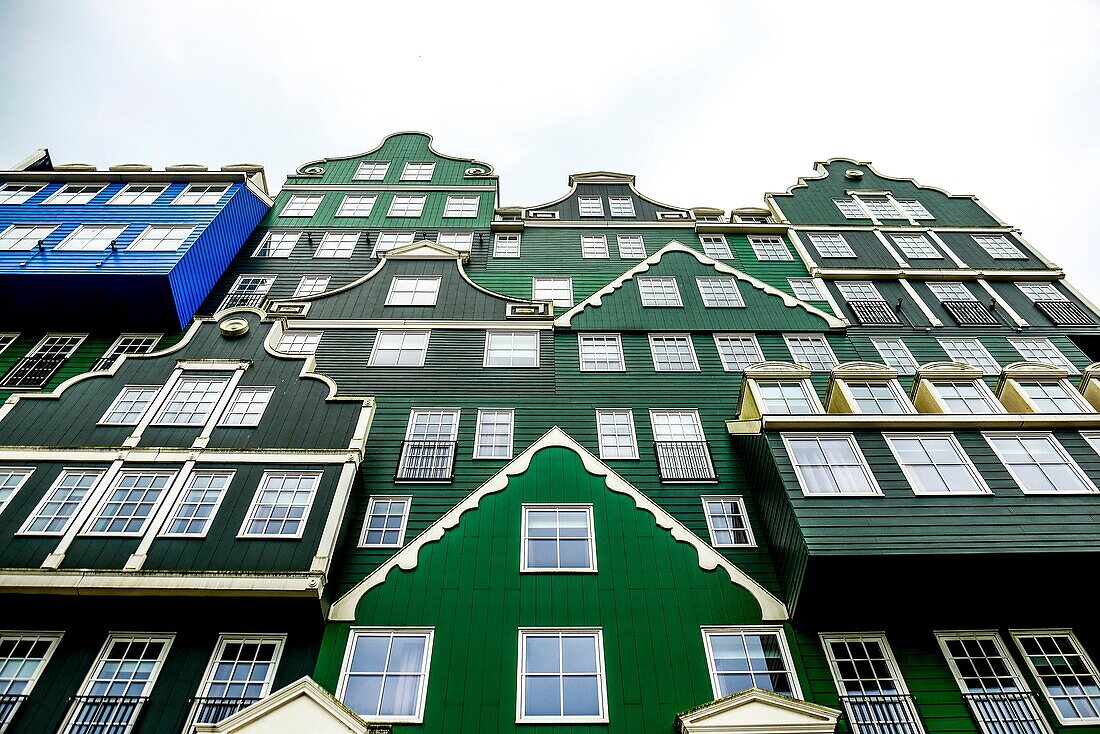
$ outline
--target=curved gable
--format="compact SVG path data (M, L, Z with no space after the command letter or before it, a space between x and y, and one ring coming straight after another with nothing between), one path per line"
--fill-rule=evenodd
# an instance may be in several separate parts
M635 188L635 176L627 174L600 171L596 172L574 174L569 177L570 191L560 198L544 204L524 208L526 217L538 219L540 213L564 221L585 221L598 222L611 221L620 223L670 221L691 221L691 212L686 208L665 204L642 194ZM598 197L601 201L602 215L582 215L579 201L580 197ZM634 216L614 215L610 203L610 197L631 199Z

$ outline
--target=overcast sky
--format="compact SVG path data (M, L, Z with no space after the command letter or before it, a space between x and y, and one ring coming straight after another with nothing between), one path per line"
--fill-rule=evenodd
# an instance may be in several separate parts
M434 134L437 151L490 161L502 178L502 204L535 204L563 194L570 172L604 169L636 173L640 190L668 203L730 208L761 203L765 191L785 190L817 160L842 155L873 161L881 172L976 195L1070 273L1071 280L1100 301L1100 267L1094 225L1100 143L1100 1L1031 2L704 2L404 3L263 2L84 2L80 0L0 1L7 62L0 65L0 163L10 165L38 147L49 147L56 162L171 164L257 162L266 166L272 191L302 162L371 149L388 132L412 128Z

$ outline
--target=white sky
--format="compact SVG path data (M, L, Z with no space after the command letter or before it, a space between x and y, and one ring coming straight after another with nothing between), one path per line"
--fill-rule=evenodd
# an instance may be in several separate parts
M57 162L123 163L263 163L274 191L301 162L372 149L385 133L412 128L434 134L437 151L490 161L502 178L502 204L535 204L563 194L570 172L605 169L636 173L640 190L670 204L730 207L759 204L765 191L786 190L818 160L840 155L872 160L880 171L979 197L1070 273L1072 281L1100 301L1100 264L1092 221L1100 145L1100 3L1095 0L1024 2L624 2L484 3L470 2L337 3L320 0L85 2L81 0L0 1L7 60L0 67L0 166L15 163L37 147L48 146Z

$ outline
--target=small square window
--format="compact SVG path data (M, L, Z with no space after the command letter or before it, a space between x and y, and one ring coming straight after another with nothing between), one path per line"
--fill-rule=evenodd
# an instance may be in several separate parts
M407 181L426 182L431 181L434 174L435 163L429 162L407 162L404 167L401 177L401 181Z
M324 198L324 194L304 194L300 195L292 195L280 213L280 217L304 217L313 216Z
M289 257L301 236L302 232L269 232L263 239L253 254L253 257L262 258L284 258Z
M758 260L763 261L793 261L794 258L782 237L774 236L759 236L749 235L748 240Z
M801 697L796 675L789 651L781 628L758 627L704 627L703 634L715 699L753 687L796 698Z
M216 472L202 471L191 475L161 535L171 537L204 537L235 474L231 471Z
M104 185L84 185L70 184L63 187L43 202L44 205L85 205L92 201L103 189Z
M390 161L361 161L353 177L354 180L378 181L384 180L390 165Z
M656 335L650 334L649 339L652 359L655 371L699 371L699 367L691 338L689 334L667 335Z
M610 213L612 217L636 217L633 199L630 197L618 197L610 196L608 198Z
M369 217L377 200L377 195L357 195L349 194L344 197L334 216L339 217Z
M395 331L379 330L368 362L369 366L390 367L394 366L411 367L420 367L424 365L430 332L426 331Z
M368 721L419 723L423 721L425 699L428 681L433 635L433 629L399 627L391 629L352 629L337 690L337 699Z
M474 452L474 459L511 459L513 450L513 433L514 411L510 409L479 409L477 417Z
M604 259L609 258L609 251L606 236L602 235L581 235L582 257L586 259Z
M912 434L885 436L887 443L906 476L915 494L984 494L990 491L978 471L954 436L948 434Z
M330 276L302 276L292 296L295 298L308 297L322 293L327 290L330 280Z
M675 277L638 277L637 281L643 306L650 307L682 307L682 302Z
M819 301L824 300L815 280L811 278L799 278L797 279L788 279L788 284L792 292L797 298L807 301Z
M172 252L179 249L195 229L193 226L149 226L127 247L127 251L139 251Z
M403 545L411 503L411 497L403 496L371 496L370 498L359 544L360 547L399 547Z
M99 424L110 425L137 425L161 389L159 386L125 386L100 420Z
M943 259L943 255L937 250L928 237L922 234L892 234L891 238L906 257L910 259Z
M808 239L823 258L851 258L856 257L855 253L847 242L842 234L836 233L815 233L808 235Z
M295 331L283 331L276 348L279 352L290 355L311 355L315 353L322 336L322 332L314 331Z
M322 474L318 472L265 472L262 478L238 537L275 538L301 538Z
M446 202L443 217L454 218L473 218L477 217L479 208L480 197L476 195L448 195Z
M1090 493L1098 491L1096 487L1051 433L1005 434L986 433L985 437L1024 494Z
M222 197L228 189L228 185L217 185L191 184L174 199L172 205L201 205L210 206L218 204Z
M563 506L523 505L523 538L521 572L568 571L596 571L595 541L591 505L567 505Z
M16 224L10 226L0 234L0 251L31 251L57 229L58 225L27 224L29 225Z
M116 244L116 241L126 229L127 225L81 225L53 249L57 251L102 251Z
M742 497L736 496L702 496L702 501L707 521L712 546L719 548L728 547L754 547L755 543Z
M717 350L722 361L725 371L742 371L751 364L766 361L754 334L734 335L715 334L714 338Z
M416 218L421 216L426 200L426 196L420 195L394 195L392 199L387 213L387 217L411 217Z
M784 434L783 439L803 493L808 496L882 495L881 491L853 435L849 434L830 434L813 436Z
M314 255L315 258L352 258L361 233L357 231L349 232L330 232L325 233Z
M225 427L252 427L257 426L272 396L274 387L262 387L260 388L240 388L236 390L218 425Z
M43 188L43 184L25 184L9 183L0 187L0 205L20 205L25 203Z
M106 203L110 205L149 205L154 203L167 188L166 184L129 184Z
M572 278L533 278L532 284L533 300L552 301L555 307L569 307L573 305Z
M415 232L379 232L376 238L374 248L372 252L372 257L378 257L380 254L396 248L414 243Z
M520 257L521 247L521 235L517 234L496 234L494 240L494 244L493 257L502 258L516 258Z
M583 217L602 217L604 214L602 199L601 197L578 197L579 214Z
M203 426L210 417L229 382L229 376L196 376L180 376L160 410L155 422L156 425L178 426Z
M798 336L794 335L783 335L794 362L807 366L816 371L830 371L836 367L838 362L828 342L824 336L818 335Z
M704 253L708 256L714 259L733 259L733 255L724 235L701 235L700 240Z
M484 367L539 367L539 332L531 331L516 332L488 331L486 337Z
M441 281L441 277L410 277L394 276L384 305L391 306L432 306L436 305Z
M597 409L596 416L600 454L600 459L638 459L638 452L632 410L628 409Z
M580 371L625 371L625 363L622 350L621 340L619 334L582 334L578 336L579 346Z
M647 253L642 235L617 235L617 244L619 257L623 259L644 259Z
M729 308L745 306L738 288L736 278L716 277L697 277L696 281L705 307L712 308Z
M524 723L604 723L608 722L602 634L600 629L520 629L520 672L519 693L517 700L517 722Z

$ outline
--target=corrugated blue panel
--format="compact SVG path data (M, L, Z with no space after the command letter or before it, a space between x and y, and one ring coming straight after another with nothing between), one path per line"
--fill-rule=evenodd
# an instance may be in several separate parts
M209 293L260 220L267 213L268 205L243 186L238 186L232 197L197 240L185 253L169 276L181 327L186 325Z

